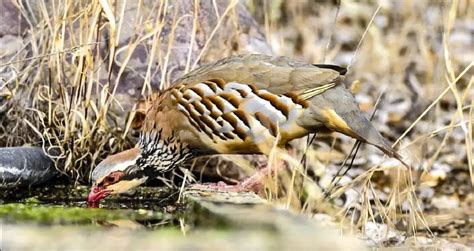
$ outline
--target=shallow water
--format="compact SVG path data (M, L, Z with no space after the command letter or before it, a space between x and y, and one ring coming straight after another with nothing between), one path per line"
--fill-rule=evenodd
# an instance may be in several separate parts
M26 199L18 199L14 197L4 195L3 202L0 206L0 221L2 224L17 225L25 224L40 225L66 225L103 226L107 227L124 225L126 227L142 228L151 230L160 228L171 227L176 227L178 223L178 219L182 214L182 206L176 203L175 193L158 188L142 188L132 197L110 197L99 204L99 208L89 208L85 200L86 195L88 191L88 187L82 186L77 187L61 186L57 186L47 189L31 190Z

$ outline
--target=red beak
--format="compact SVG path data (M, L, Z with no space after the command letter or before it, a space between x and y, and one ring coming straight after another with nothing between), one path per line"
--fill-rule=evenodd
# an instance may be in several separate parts
M99 202L100 200L104 198L110 194L111 190L106 189L103 187L98 186L94 186L91 190L88 196L87 201L87 202L91 204L95 204Z

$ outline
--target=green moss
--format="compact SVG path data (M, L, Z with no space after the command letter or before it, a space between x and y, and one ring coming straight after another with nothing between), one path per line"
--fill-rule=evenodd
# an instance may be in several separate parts
M57 205L49 205L34 203L12 203L0 205L0 218L7 222L34 222L42 224L88 224L99 221L123 219L128 219L141 221L150 220L161 220L171 218L171 215L149 210L123 210L117 209L113 210L109 209L72 207L61 206Z

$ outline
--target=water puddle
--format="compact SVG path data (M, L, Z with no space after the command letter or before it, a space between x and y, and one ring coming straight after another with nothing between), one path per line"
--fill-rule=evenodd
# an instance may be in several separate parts
M128 197L112 197L102 202L98 208L88 208L85 198L88 191L88 187L65 187L61 186L47 189L34 191L25 199L19 199L4 198L3 204L0 204L0 220L1 224L18 225L30 224L43 226L60 225L75 225L107 227L120 227L136 229L147 229L151 230L160 229L168 227L175 227L180 224L178 219L182 214L182 206L176 203L176 192L165 191L159 188L141 188L134 196Z

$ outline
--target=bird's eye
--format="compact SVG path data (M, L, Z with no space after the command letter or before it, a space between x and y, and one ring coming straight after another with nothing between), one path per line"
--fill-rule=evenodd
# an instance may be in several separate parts
M123 173L118 171L116 171L109 174L109 175L104 178L102 182L106 184L103 185L108 185L113 184L118 182L123 175Z
M112 183L115 182L115 176L108 176L107 175L106 180L108 183Z
M105 178L105 179L107 182L108 183L114 183L116 181L117 177L116 175L110 175Z

